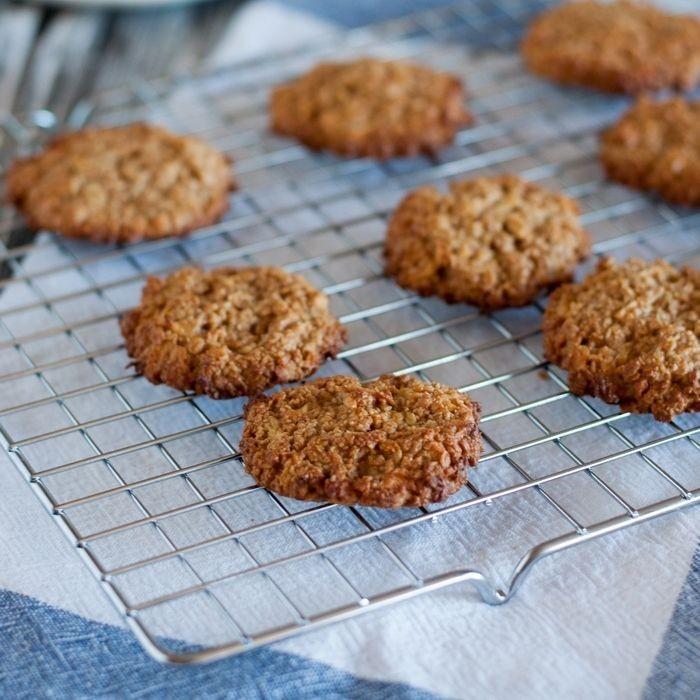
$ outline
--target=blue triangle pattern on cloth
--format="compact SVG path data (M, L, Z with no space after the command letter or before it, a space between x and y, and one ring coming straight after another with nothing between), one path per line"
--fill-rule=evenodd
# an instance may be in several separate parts
M149 658L128 630L89 620L18 593L0 589L0 698L82 698L86 697L187 698L350 698L426 700L435 696L406 685L364 680L330 666L270 648L260 648L210 665L182 667L161 665Z
M700 608L700 546L695 551L690 571L678 599L661 646L654 663L644 691L644 700L660 700L664 699L683 700L700 696L700 617L697 612Z

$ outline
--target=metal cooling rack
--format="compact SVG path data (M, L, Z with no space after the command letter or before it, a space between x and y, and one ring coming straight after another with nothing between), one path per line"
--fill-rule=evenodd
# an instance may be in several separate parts
M685 415L665 425L568 392L564 375L542 360L539 329L543 304L485 315L472 308L413 296L382 277L380 252L387 215L405 190L423 182L506 171L515 172L578 197L598 255L659 257L699 262L700 213L677 209L603 180L596 159L596 133L625 107L625 100L551 86L524 72L513 46L534 5L521 0L476 0L332 37L299 51L215 73L133 85L77 106L68 122L73 127L89 120L105 124L144 118L199 135L233 156L241 186L224 221L184 239L101 248L43 233L29 243L7 209L0 220L9 245L0 256L6 276L0 282L0 431L15 462L142 643L158 659L183 663L212 660L443 587L468 582L489 604L506 602L535 562L560 550L697 503L700 498L700 416ZM349 373L366 380L383 372L409 373L461 387L482 403L486 452L469 485L444 503L428 508L393 511L296 502L255 487L242 468L236 447L241 427L242 400L218 402L149 385L130 370L118 328L118 315L136 303L145 276L188 264L276 264L304 274L331 297L334 310L350 330L347 348L320 373ZM267 132L264 104L270 86L323 58L367 54L412 58L460 74L468 84L477 122L437 157L377 162L321 156ZM42 133L29 119L4 121L3 160L34 145Z

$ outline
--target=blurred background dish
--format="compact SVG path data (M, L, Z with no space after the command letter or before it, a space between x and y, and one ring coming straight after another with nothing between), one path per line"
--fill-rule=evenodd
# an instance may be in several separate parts
M212 0L49 0L47 3L40 0L24 0L25 3L31 5L41 5L49 7L69 7L91 9L121 9L126 10L156 8L156 7L186 5L208 2Z

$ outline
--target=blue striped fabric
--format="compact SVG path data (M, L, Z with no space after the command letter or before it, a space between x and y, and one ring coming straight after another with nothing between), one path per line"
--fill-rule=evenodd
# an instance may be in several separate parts
M195 697L248 699L265 698L358 698L396 700L426 700L434 696L400 684L366 681L323 664L267 648L255 650L212 665L193 667L170 667L157 663L145 654L131 633L124 629L91 621L16 593L0 590L0 697L8 699L96 697L105 698L191 698Z
M700 546L695 553L690 572L679 597L660 650L656 658L644 692L645 700L681 700L700 697L700 608Z
M450 4L451 0L360 0L328 2L321 0L284 0L284 5L297 10L305 11L317 17L348 28L360 26L374 22L388 19L414 11L426 10L446 4Z
M21 594L0 589L0 699L48 697L229 698L396 698L419 699L436 697L405 684L364 680L325 664L272 648L259 649L207 666L181 668L164 666L150 659L128 630L91 620ZM700 698L700 553L698 549L644 688L646 700ZM358 26L411 11L446 4L449 0L355 0L332 2L321 0L283 0L285 6L346 27ZM477 647L480 639L449 639L444 649ZM461 696L471 697L468 664L464 664L464 686L458 690ZM533 664L539 659L555 659L540 650L530 650ZM497 697L514 697L505 683ZM577 697L592 697L583 686ZM508 643L519 644L517 639L502 640L507 652ZM494 674L504 673L494 658ZM534 612L546 618L548 612L540 608ZM640 675L636 688L645 685Z

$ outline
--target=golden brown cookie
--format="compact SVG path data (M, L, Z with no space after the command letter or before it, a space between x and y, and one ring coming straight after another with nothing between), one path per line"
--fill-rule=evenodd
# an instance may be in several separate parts
M602 134L600 157L609 177L631 187L656 191L662 197L672 202L690 205L700 205L700 102L690 102L680 97L660 102L642 96L619 121Z
M569 386L576 395L591 394L609 403L620 404L623 410L640 413L651 412L657 420L668 421L683 411L700 411L700 271L687 268L678 269L663 261L649 262L633 258L621 265L605 258L581 284L564 285L552 294L543 321L545 357L567 370Z
M466 465L475 466L483 446L478 426L479 406L466 395L444 385L422 382L414 378L385 376L363 385L354 378L339 376L321 379L273 395L256 398L246 406L241 450L247 471L263 486L285 496L305 500L322 500L345 504L393 508L424 505L443 500L466 484Z
M314 150L329 150L342 155L375 157L380 159L434 152L451 143L457 130L473 120L464 106L464 92L460 80L453 75L403 61L386 61L368 58L345 63L322 63L292 82L276 87L271 96L271 126L277 133L295 137Z
M700 82L700 17L667 13L646 3L632 0L619 0L610 3L597 0L578 0L557 6L539 16L529 27L522 44L523 59L533 72L560 83L586 86L609 92L633 93L664 88L690 89Z
M161 128L141 122L113 128L84 130L56 138L40 154L14 161L7 174L6 191L8 200L24 213L31 227L49 229L67 236L90 239L95 242L130 242L180 235L218 220L228 207L228 194L235 186L229 162L225 156L194 137L176 135Z
M561 194L554 193L512 175L452 182L449 194L443 194L433 187L426 186L412 192L399 204L390 221L384 250L386 262L385 272L402 286L424 295L437 295L449 302L466 302L484 309L494 309L528 304L543 290L570 279L575 265L589 254L590 238L578 223L578 204Z
M223 268L207 271L196 268L183 268L163 279L149 276L142 294L141 303L122 317L121 326L128 353L138 371L155 384L163 383L180 390L188 390L218 398L253 395L279 383L300 380L312 374L326 358L334 356L344 344L346 331L329 312L327 297L313 287L303 278L272 267L250 267L237 269Z

